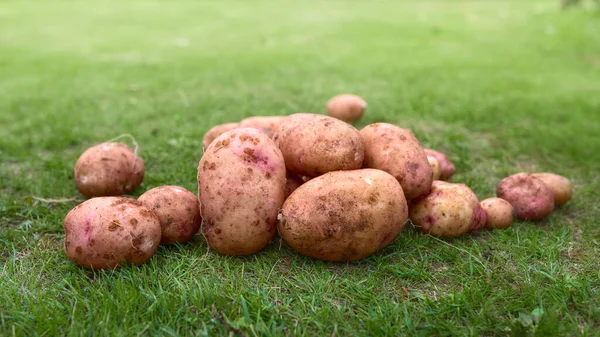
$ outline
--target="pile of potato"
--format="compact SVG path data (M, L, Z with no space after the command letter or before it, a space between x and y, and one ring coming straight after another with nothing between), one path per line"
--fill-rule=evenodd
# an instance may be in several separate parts
M76 264L93 269L115 268L130 263L138 265L147 261L154 253L158 245L187 241L200 229L209 246L219 254L241 256L253 254L263 249L277 233L292 249L312 258L330 261L350 261L363 259L384 248L398 236L409 218L416 229L426 234L442 237L455 237L484 228L508 228L516 218L527 220L541 220L572 197L572 186L568 179L551 173L520 173L507 177L497 184L497 197L480 201L474 192L464 184L447 182L455 172L455 167L445 154L423 147L411 131L388 123L373 123L359 130L346 122L360 120L368 104L358 96L345 94L334 97L326 104L329 116L309 113L298 113L287 116L251 117L236 123L217 125L207 132L203 139L204 153L198 165L198 197L179 186L161 186L148 191L136 199L118 196L132 191L141 184L144 176L143 161L123 143L104 143L85 150L75 166L76 186L89 199L68 212L64 222L66 255Z

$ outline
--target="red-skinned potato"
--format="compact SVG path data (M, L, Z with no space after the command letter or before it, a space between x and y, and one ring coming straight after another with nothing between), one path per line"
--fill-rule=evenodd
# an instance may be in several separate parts
M499 198L489 198L484 200L480 203L482 207L486 214L486 222L485 227L491 229L504 229L509 227L514 221L514 210L511 204L507 201L503 199Z
M555 202L553 192L540 180L525 172L521 172L507 177L503 179L497 184L496 193L498 197L508 201L513 207L519 219L526 220L538 221L550 215L553 211Z
M448 157L443 153L435 150L429 149L424 149L426 154L429 156L433 156L437 159L440 166L440 180L448 181L452 177L455 172L455 167Z
M433 156L427 155L427 158L429 163L432 169L433 179L434 180L440 180L441 173L440 168L439 161Z
M102 196L116 196L129 193L136 189L142 182L144 177L144 165L142 160L124 143L106 142L87 149L78 159L74 169L74 174L77 188L86 198L90 198Z
M356 95L350 94L340 94L330 99L327 104L327 112L329 116L339 119L346 122L351 122L356 121L361 119L365 111L367 104L363 99Z
M211 143L219 136L225 132L232 130L236 128L240 127L240 123L226 123L224 124L216 125L207 131L203 138L203 150L206 150Z
M240 123L240 127L245 128L255 128L261 131L267 135L272 138L281 123L287 116L256 116L243 119Z
M572 198L573 192L573 188L571 182L566 178L562 176L556 174L550 173L535 173L531 176L542 181L553 193L556 206L561 206L568 202Z
M198 231L201 224L201 220L198 199L193 193L182 187L176 186L159 186L148 191L141 195L138 200L157 215L162 229L161 240L161 244L182 243L192 238Z
M128 263L139 265L145 263L151 258L158 246L161 238L161 229L159 221L155 214L135 199L123 197L96 197L88 200L72 209L64 219L65 236L64 249L67 256L73 263L86 268L95 269L105 269L118 268Z

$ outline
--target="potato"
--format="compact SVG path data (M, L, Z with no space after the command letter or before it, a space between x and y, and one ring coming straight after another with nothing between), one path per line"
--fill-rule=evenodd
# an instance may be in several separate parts
M65 253L72 262L80 266L92 269L103 269L118 268L128 263L140 265L148 261L155 252L161 239L161 228L157 216L135 199L123 197L96 197L88 200L72 209L66 216L64 220L65 237L64 246Z
M386 247L401 231L407 219L408 208L401 186L394 177L380 170L368 169L330 172L312 179L301 186L287 198L280 213L279 232L286 243L300 253L313 258L329 261L350 261L362 259Z
M512 175L503 179L497 184L496 193L498 197L508 201L514 208L518 218L522 220L531 220L535 221L543 219L552 213L555 204L553 192L540 180L527 173L524 172Z
M176 186L159 186L148 191L141 195L138 200L157 215L162 229L161 240L161 244L166 244L178 242L181 243L189 240L197 233L201 224L201 220L198 199L193 193L182 187Z
M504 229L509 227L514 221L515 216L513 207L509 202L503 199L499 198L489 198L484 200L480 203L482 207L486 214L486 222L485 227L492 229Z
M225 132L229 131L236 128L240 127L240 123L227 123L223 124L217 125L208 130L207 133L204 135L203 140L203 149L205 152L208 147L214 140L216 138Z
M455 172L455 167L448 157L444 153L434 150L425 148L425 153L429 156L433 156L438 160L440 167L440 179L446 181L452 177Z
M387 172L394 176L400 183L407 199L413 199L426 194L430 191L431 186L433 179L433 172L426 155L419 142L410 131L388 123L377 123L368 125L361 130L360 133L365 143L365 161L364 166L371 168L379 169Z
M364 143L357 129L346 123L331 117L305 113L299 113L288 116L281 124L273 139L283 154L287 169L294 173L306 176L315 177L331 171L344 170L352 170L361 168L364 156Z
M550 173L533 173L532 176L542 181L554 194L555 206L561 206L568 202L572 198L573 192L573 188L571 182L566 178L562 176L556 174Z
M240 127L248 128L248 127L257 129L268 135L271 139L275 133L275 132L281 123L287 116L257 116L255 117L251 117L244 119L240 122Z
M259 130L252 128L239 128L223 133L209 146L199 163L198 172L199 196L203 221L203 232L210 247L220 254L231 255L249 255L262 250L276 233L277 214L283 203L286 183L286 171L283 155L271 139Z
M432 168L433 180L440 180L441 173L440 168L439 161L433 156L427 155L427 157L429 164L431 167Z
M330 99L327 105L327 112L329 116L339 119L346 122L351 122L356 121L361 119L365 111L367 104L363 99L358 96L351 94L340 94Z
M74 173L77 189L87 198L102 196L117 196L132 192L142 183L144 176L144 165L142 160L124 143L106 142L87 149L78 159L74 169Z
M410 218L419 230L426 234L443 237L456 237L471 231L477 230L483 227L486 221L486 214L482 208L475 194L465 184L456 184L439 181L433 181L431 192L428 195L413 201L410 208Z
M300 186L305 182L302 176L297 175L288 171L286 173L286 185L284 195L284 199L287 199L288 196Z

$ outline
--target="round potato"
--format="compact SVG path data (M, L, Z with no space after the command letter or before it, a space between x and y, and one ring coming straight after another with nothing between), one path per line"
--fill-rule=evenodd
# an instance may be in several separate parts
M199 196L203 221L203 232L211 248L221 254L242 256L255 253L263 249L276 233L278 209L283 205L286 182L286 171L283 155L271 139L259 130L252 128L239 128L223 133L209 146L199 163L198 172Z
M435 150L429 149L424 149L427 155L435 157L438 161L440 168L440 180L448 181L452 177L455 172L455 167L448 157L443 153Z
M361 168L364 156L364 143L357 129L346 123L331 117L313 114L299 113L288 116L281 124L273 139L283 154L287 169L294 173L306 176L315 177L331 171L344 170L352 170Z
M432 168L433 180L440 180L440 178L441 174L439 161L433 156L427 155L427 157L429 164L431 167Z
M327 105L327 112L329 116L339 119L346 122L351 122L356 121L361 119L367 107L367 103L363 99L358 96L351 94L340 94L330 99Z
M277 129L286 116L257 116L255 117L251 117L244 119L240 122L240 127L247 128L255 128L261 131L267 135L271 138L273 137Z
M566 178L562 176L556 174L550 173L535 173L531 176L542 181L554 194L555 206L561 206L568 202L572 198L573 192L573 188L571 182Z
M159 219L162 231L161 238L161 244L182 243L192 238L198 231L201 224L201 217L198 203L198 199L193 193L182 187L176 186L161 186L152 189L141 195L138 200L155 213Z
M139 265L148 261L156 251L161 238L161 228L157 216L137 200L123 197L99 197L90 199L72 209L64 219L64 226L65 234L64 249L67 256L72 262L80 266L92 269L104 269L117 268L129 263Z
M497 184L496 193L498 197L508 201L514 208L518 218L522 220L531 220L536 221L541 220L551 214L554 208L555 201L553 192L540 180L527 173L522 172L517 174L512 175L503 179Z
M441 181L434 181L432 185L431 193L413 202L410 209L410 218L419 230L426 234L442 237L456 237L471 231L475 231L485 226L486 220L486 215L477 198L470 188L463 184L454 184Z
M365 143L365 166L371 168L379 169L387 172L394 176L400 183L407 199L413 199L426 194L430 191L433 178L433 172L426 155L418 140L410 131L388 123L377 123L368 125L361 130L360 133Z
M206 150L211 143L219 136L225 132L229 131L236 128L240 127L240 123L227 123L223 124L217 125L213 127L204 135L203 140L203 150L206 151Z
M486 214L486 222L485 227L491 229L504 229L509 227L514 221L514 210L511 204L507 201L503 199L499 198L489 198L484 200L480 203L482 207Z
M132 192L142 183L144 176L144 165L142 160L124 143L106 142L87 149L78 159L74 169L74 174L77 188L86 198L90 198L102 196L117 196Z
M301 186L287 198L280 213L279 231L284 241L296 251L313 258L330 261L350 261L362 259L384 248L400 233L407 219L408 208L401 186L394 177L380 170L363 169L359 170L331 172L310 180Z

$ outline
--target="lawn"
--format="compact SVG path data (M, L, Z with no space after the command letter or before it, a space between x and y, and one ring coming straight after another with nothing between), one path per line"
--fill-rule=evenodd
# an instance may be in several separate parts
M109 1L1 1L0 11L0 335L4 336L269 335L339 336L357 335L600 336L600 151L600 12L580 7L561 12L558 1L188 1ZM408 225L395 242L377 254L356 263L327 263L300 256L276 238L264 251L249 257L225 257L209 250L201 235L186 244L160 248L148 264L109 272L92 272L73 265L62 251L64 215L81 200L72 177L75 161L85 148L128 132L136 138L146 166L146 179L135 195L162 184L176 184L197 191L197 164L202 155L201 136L214 125L256 115L275 115L306 111L322 113L327 99L341 92L354 92L368 100L369 110L357 127L382 120L412 129L424 146L447 151L458 170L452 181L467 183L481 199L494 196L496 183L506 175L522 171L552 171L569 177L575 185L575 198L541 223L517 222L508 230L481 232L446 241L418 234ZM48 204L35 198L77 199Z

